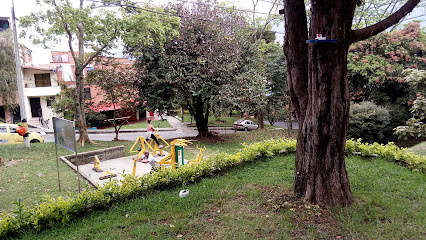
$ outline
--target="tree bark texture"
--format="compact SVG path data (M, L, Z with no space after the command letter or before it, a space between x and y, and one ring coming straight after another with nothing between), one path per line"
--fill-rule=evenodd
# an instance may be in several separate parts
M337 39L337 43L306 43L306 40L315 38L308 38L305 7L302 1L287 0L285 4L286 33L285 52L287 62L290 93L299 123L299 132L298 136L294 178L294 190L296 195L303 197L306 201L323 206L338 205L346 205L352 203L352 195L345 165L344 154L347 127L349 116L349 97L348 84L346 80L346 60L348 45L346 38L352 24L347 18L349 14L349 1L318 1L312 2L309 36L314 36L318 33L330 39ZM299 18L299 21L292 21Z
M264 129L264 118L263 109L258 109L257 111L257 115L258 125L260 129Z
M352 31L351 26L357 0L319 0L311 1L311 13L308 35L305 6L303 0L284 0L284 8L281 12L285 17L285 32L284 51L286 58L290 93L292 101L299 123L294 178L294 190L296 195L303 197L306 201L323 206L347 205L352 202L352 195L344 159L346 135L349 118L349 96L347 76L347 56L349 45L355 41L365 39L384 30L384 26L389 26L398 22L402 16L401 12L409 13L420 0L410 0L396 13L369 28L370 32L363 29ZM321 34L328 39L334 39L338 42L328 42L306 43L308 39L313 40L317 34Z
M82 144L83 147L85 143L86 142L92 142L89 137L87 131L86 126L85 107L84 86L84 78L83 73L77 66L75 75L76 77L75 99L76 123L79 133L79 137L78 142Z
M205 137L209 136L208 125L209 109L208 105L206 108L204 105L209 103L206 103L206 100L203 100L202 96L195 96L194 99L195 105L194 103L195 110L194 115L193 113L196 122L196 126L198 131L198 135L204 137Z

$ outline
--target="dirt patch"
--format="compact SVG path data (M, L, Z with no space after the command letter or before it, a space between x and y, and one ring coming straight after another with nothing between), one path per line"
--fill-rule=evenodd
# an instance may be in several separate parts
M291 233L293 237L302 238L308 235L313 235L312 231L316 231L316 234L332 239L351 239L349 232L343 229L333 216L326 208L322 208L317 205L308 204L304 200L297 197L291 192L288 190L280 190L280 187L274 187L265 187L262 189L265 195L266 200L263 204L265 207L281 213L289 212L291 221L294 226Z
M5 168L10 166L17 165L25 161L28 161L23 159L18 159L18 160L2 161L2 164L0 164L0 168L4 168L3 167Z

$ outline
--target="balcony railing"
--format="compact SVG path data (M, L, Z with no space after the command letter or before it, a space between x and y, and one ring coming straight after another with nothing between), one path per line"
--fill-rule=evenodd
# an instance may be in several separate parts
M26 83L24 84L25 88L40 88L38 87L37 87L35 82L31 82L33 83ZM51 85L49 86L43 86L46 87L57 87L60 85L56 82L51 82Z

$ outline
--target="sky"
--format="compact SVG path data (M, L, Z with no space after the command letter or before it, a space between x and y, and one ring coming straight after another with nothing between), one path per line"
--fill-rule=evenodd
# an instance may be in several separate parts
M33 64L43 64L51 62L51 57L50 50L61 51L69 51L68 45L66 40L61 44L54 46L47 50L42 48L40 45L36 45L32 44L30 40L26 39L19 38L19 44L22 44L32 50ZM14 5L15 15L18 19L22 16L28 15L32 12L41 10L39 6L36 4L36 0L14 0ZM12 0L0 0L1 4L0 13L0 17L11 17ZM252 6L252 0L229 0L226 2L235 4L238 8L244 9L251 10ZM258 5L256 11L261 12L268 12L272 4L268 2L273 0L261 0ZM165 4L169 2L175 0L156 0L155 3L159 5ZM273 29L276 31L283 32L284 30L282 25L280 29ZM19 21L17 21L18 36L21 30L19 27ZM276 37L282 40L280 41L281 43L283 38L283 34L281 34ZM70 0L78 3L78 0Z
M68 45L65 39L62 44L56 46L52 46L51 49L46 50L39 45L33 45L28 39L24 39L20 38L19 43L24 45L32 50L33 62L37 64L49 63L51 61L51 57L50 50L63 51L69 51ZM14 0L15 15L18 19L22 16L28 15L32 12L41 10L36 4L36 0ZM227 0L226 2L236 6L240 9L251 10L253 9L253 0ZM0 17L11 17L12 0L0 0L1 4L0 13ZM258 12L267 13L271 7L273 0L259 0L256 10ZM155 0L155 4L161 5L171 1L178 1L176 0ZM283 23L278 26L273 28L274 31L279 32L284 32ZM277 42L278 40L281 44L283 40L283 34L276 34ZM17 21L18 26L17 27L19 35L20 30L19 25L19 21ZM267 15L262 14L257 15L260 16L265 17ZM70 1L78 3L78 0L72 0ZM188 1L190 2L195 0L182 0L184 1ZM218 1L222 2L225 0L220 0ZM281 5L282 0L280 0Z

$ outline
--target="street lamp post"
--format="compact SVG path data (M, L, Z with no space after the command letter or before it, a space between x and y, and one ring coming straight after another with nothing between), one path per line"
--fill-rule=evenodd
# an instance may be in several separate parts
M14 4L14 0L12 0L12 22L14 38L15 59L16 67L17 84L19 100L20 109L20 113L23 125L25 128L25 134L23 138L24 140L24 147L29 149L30 148L30 144L28 134L28 128L26 110L25 103L25 99L22 81L22 77L20 59L19 54L18 41L16 23L15 19Z

